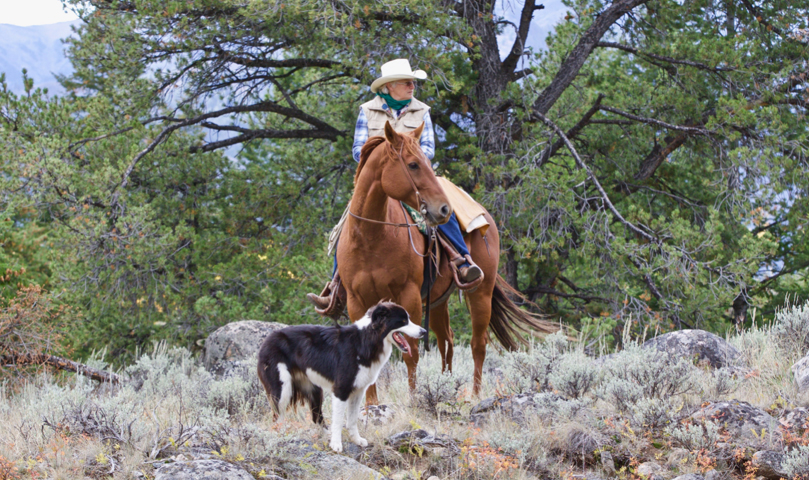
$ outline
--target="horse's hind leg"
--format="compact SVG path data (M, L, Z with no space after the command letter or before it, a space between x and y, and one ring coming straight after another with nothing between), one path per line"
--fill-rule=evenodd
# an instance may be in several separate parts
M441 355L442 363L442 372L447 370L452 371L452 365L454 342L453 333L450 326L448 308L447 302L431 310L430 315L430 327L436 335L438 349Z

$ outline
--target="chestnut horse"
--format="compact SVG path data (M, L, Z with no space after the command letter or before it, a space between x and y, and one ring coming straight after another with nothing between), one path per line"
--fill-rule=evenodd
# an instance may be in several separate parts
M447 222L452 212L447 199L418 143L424 125L408 135L396 133L386 122L384 137L371 137L363 147L354 181L355 189L348 216L337 245L337 257L341 277L347 293L347 310L352 323L359 320L369 308L381 300L392 301L401 305L408 311L414 323L420 324L423 312L421 287L424 276L424 256L428 241L413 227L401 227L410 221L399 201L422 212L428 224L433 226ZM472 319L472 350L474 362L473 394L479 394L489 326L503 346L511 351L524 341L518 332L533 330L544 333L556 331L558 327L518 308L505 293L517 293L497 274L499 259L499 235L493 219L485 213L490 226L485 241L478 230L468 234L465 239L473 258L484 273L484 280L475 291L464 294ZM442 360L442 368L452 370L453 334L450 328L448 307L445 301L430 311L430 327L435 333ZM431 298L438 298L451 286L452 276L446 255L442 255L437 278L432 290ZM417 341L408 337L411 354L404 357L408 371L410 388L415 389L415 374L419 353ZM376 404L378 400L374 384L366 392L366 404Z

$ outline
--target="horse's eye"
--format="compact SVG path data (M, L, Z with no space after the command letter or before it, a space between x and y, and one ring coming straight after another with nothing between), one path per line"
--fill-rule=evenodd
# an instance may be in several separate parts
M418 162L413 162L408 165L411 170L418 170L419 168Z

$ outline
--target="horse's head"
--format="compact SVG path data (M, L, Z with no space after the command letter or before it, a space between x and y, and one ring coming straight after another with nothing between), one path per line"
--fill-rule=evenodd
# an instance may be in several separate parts
M385 130L385 138L387 145L381 149L376 149L381 155L378 165L381 170L379 177L384 191L389 198L402 201L423 214L427 223L434 226L445 223L449 220L452 211L447 198L437 179L428 160L420 148L419 141L424 124L409 134L398 134L386 121Z

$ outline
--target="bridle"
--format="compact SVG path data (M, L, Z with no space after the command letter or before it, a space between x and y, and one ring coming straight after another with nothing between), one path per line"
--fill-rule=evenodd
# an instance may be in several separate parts
M417 223L394 223L375 220L360 216L353 213L349 208L348 213L353 217L360 220L376 224L380 224L390 226L408 228L408 234L411 246L414 252L419 256L423 258L428 256L432 247L435 236L435 233L429 235L430 239L426 254L420 254L416 249L413 240L412 233L409 227L418 227ZM404 143L403 139L399 151L393 150L396 154L400 162L398 162L404 170L406 177L415 193L420 213L426 217L427 213L427 208L426 203L421 196L419 191L402 155ZM406 210L402 204L403 215L407 218Z

